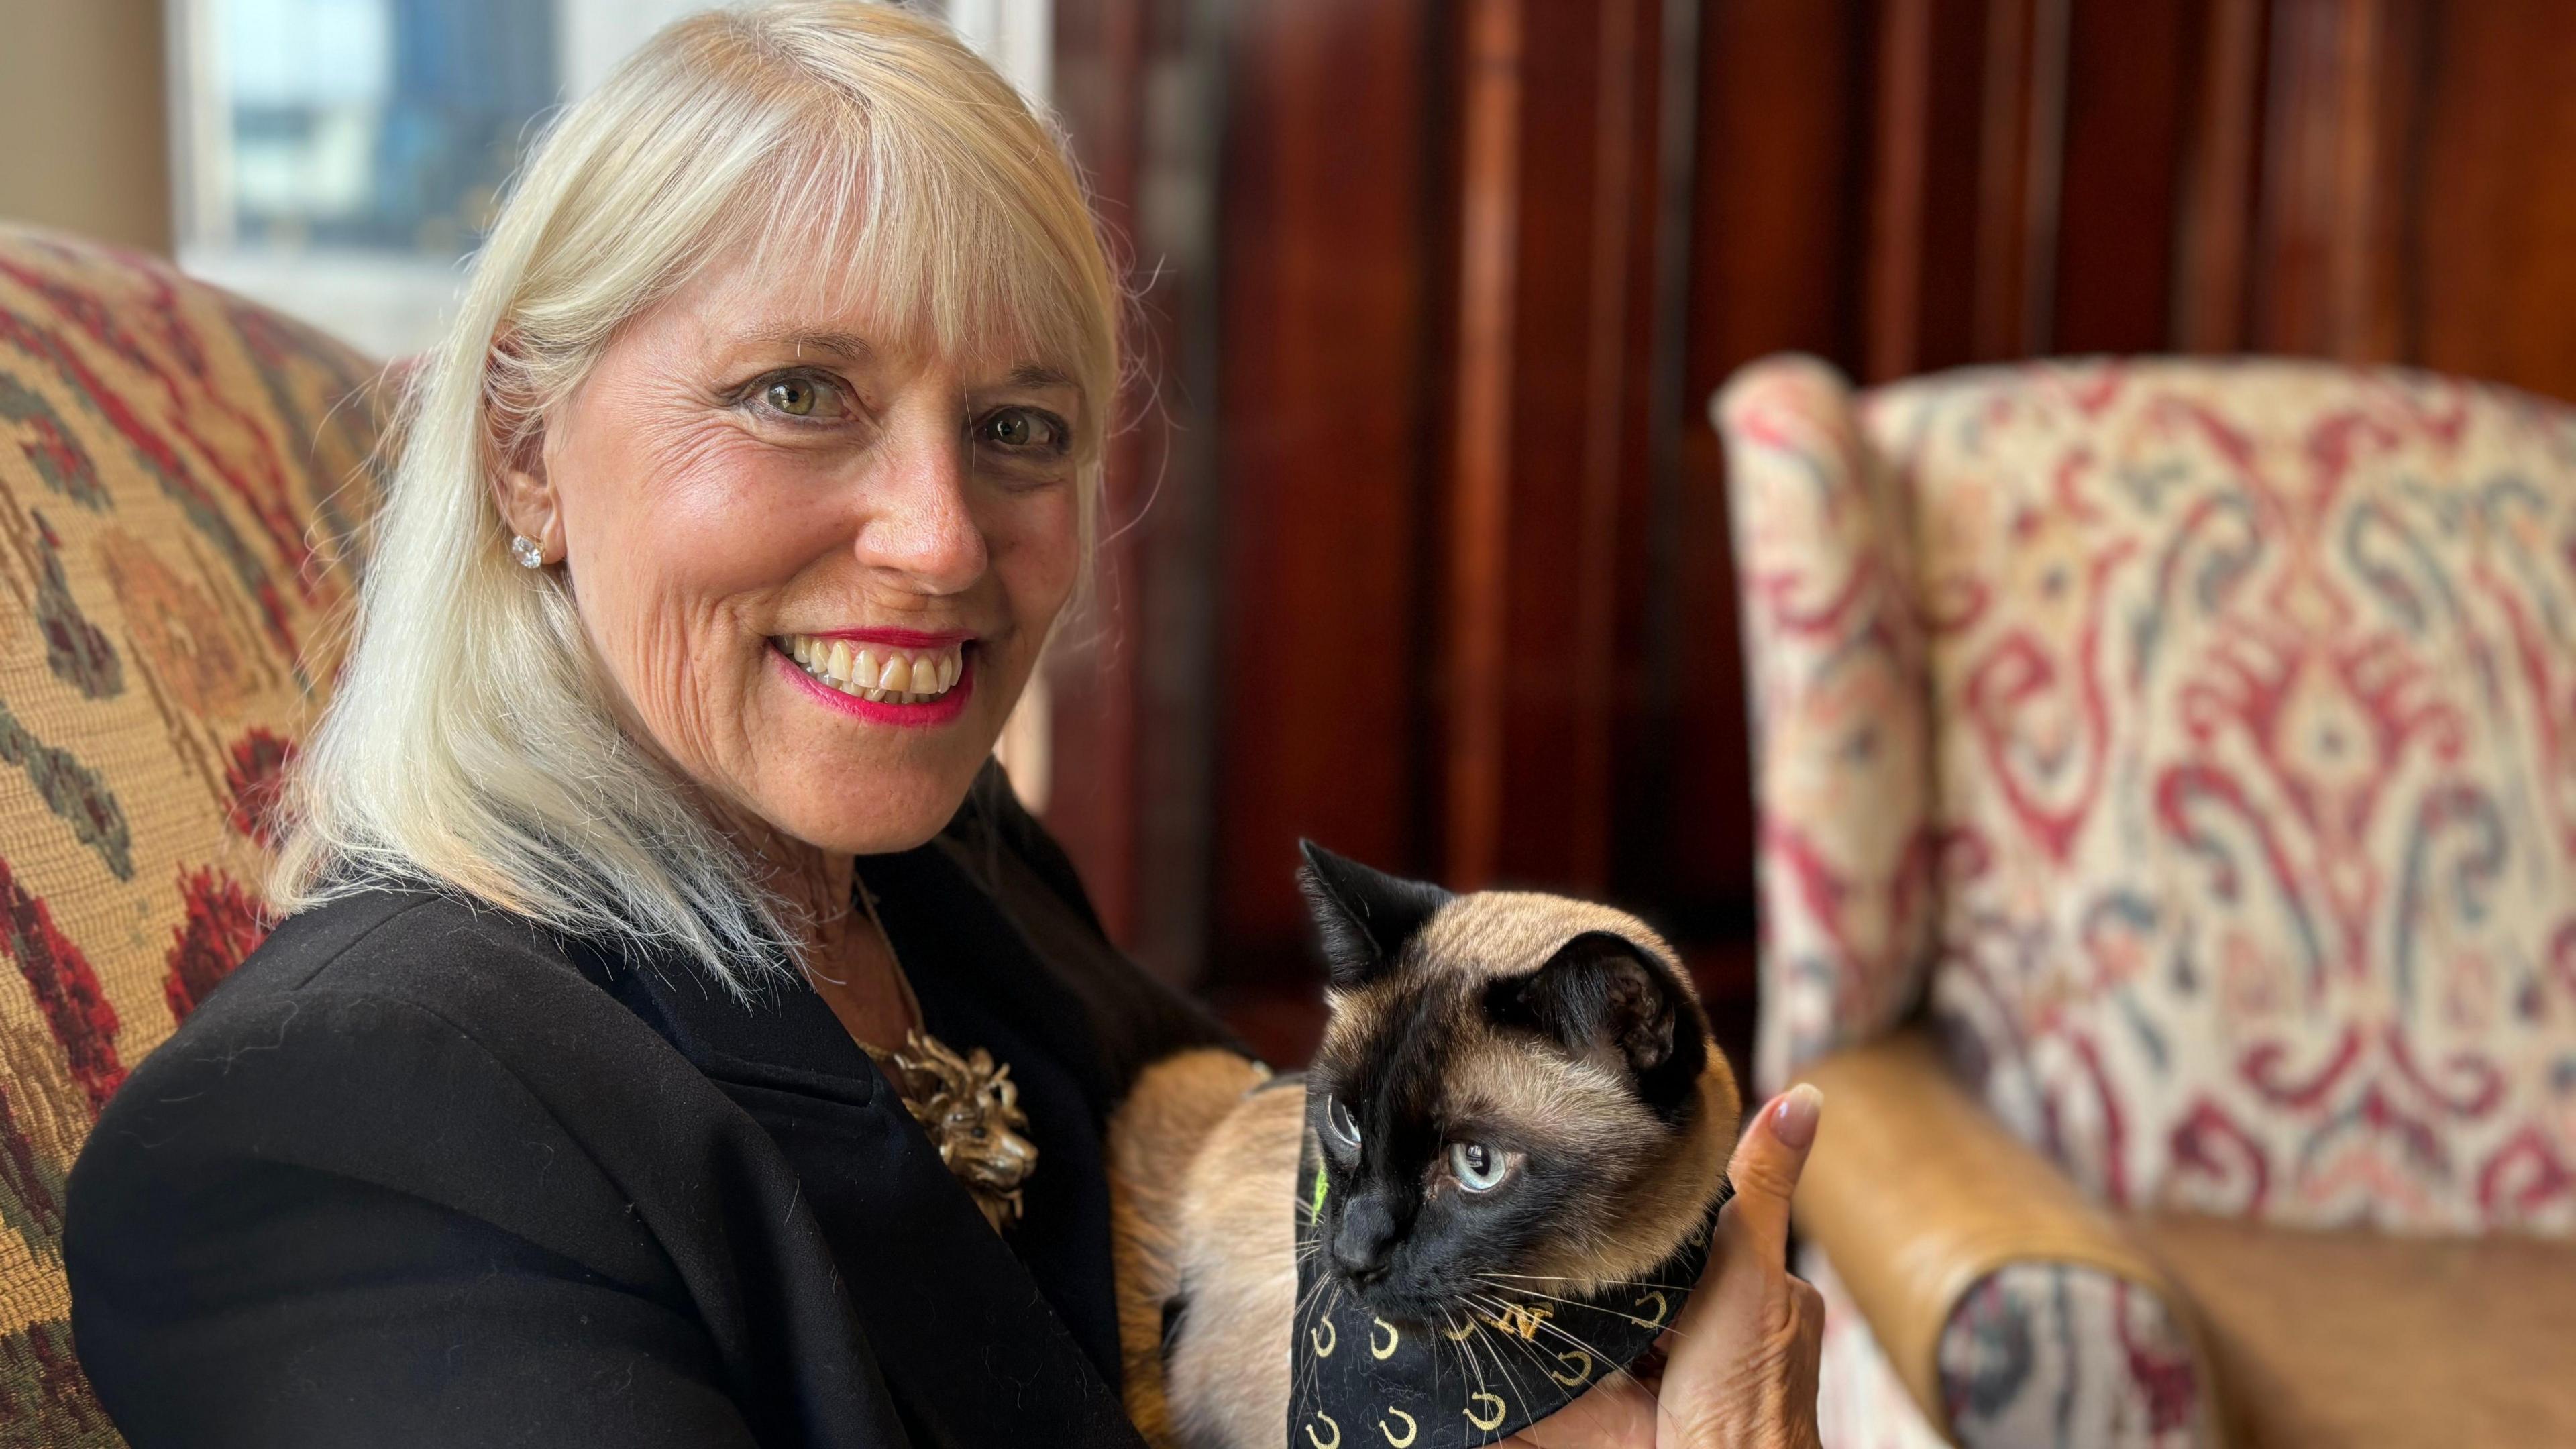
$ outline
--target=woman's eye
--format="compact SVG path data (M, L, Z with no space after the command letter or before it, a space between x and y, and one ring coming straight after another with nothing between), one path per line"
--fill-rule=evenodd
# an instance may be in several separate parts
M762 400L770 410L795 418L809 420L838 418L843 411L839 389L820 379L804 376L785 376L772 379L763 387Z
M1454 1143L1450 1150L1451 1170L1462 1186L1469 1192L1485 1192L1498 1185L1507 1174L1508 1166L1504 1154L1484 1143Z
M1327 1098L1327 1122L1332 1133L1346 1147L1357 1147L1361 1141L1360 1129L1354 1117L1337 1098Z
M1066 452L1067 430L1062 421L1042 411L1024 407L1011 407L998 410L984 418L977 430L979 440L1017 451L1034 451L1052 454Z

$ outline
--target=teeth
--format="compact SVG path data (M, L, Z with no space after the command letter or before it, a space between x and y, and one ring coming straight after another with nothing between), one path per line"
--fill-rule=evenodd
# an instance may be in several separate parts
M794 634L776 641L808 674L845 693L882 703L915 704L929 703L954 688L963 676L962 645L910 653L871 645L854 650L848 640Z

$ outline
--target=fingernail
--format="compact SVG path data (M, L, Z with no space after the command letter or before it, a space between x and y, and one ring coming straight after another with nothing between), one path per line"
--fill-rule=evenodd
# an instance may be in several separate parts
M1812 1143L1820 1116L1823 1096L1819 1088L1810 1083L1800 1083L1778 1099L1773 1109L1773 1129L1775 1137L1784 1145L1794 1149L1807 1149Z

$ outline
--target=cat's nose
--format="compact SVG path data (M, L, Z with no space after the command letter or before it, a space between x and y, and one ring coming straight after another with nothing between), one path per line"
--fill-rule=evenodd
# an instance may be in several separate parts
M1344 1274L1357 1283L1382 1275L1397 1232L1393 1216L1382 1199L1371 1193L1349 1201L1343 1210L1330 1248L1336 1263Z

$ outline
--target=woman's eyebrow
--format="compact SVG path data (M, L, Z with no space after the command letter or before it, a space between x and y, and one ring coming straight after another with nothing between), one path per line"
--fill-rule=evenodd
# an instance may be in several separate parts
M1006 379L1007 385L1018 388L1037 389L1062 388L1073 389L1076 385L1070 375L1057 368L1037 363L1022 363L1013 369Z
M877 349L863 337L846 331L792 327L759 328L747 334L747 341L758 345L785 347L802 357L808 350L832 354L852 362L866 362L874 359Z

